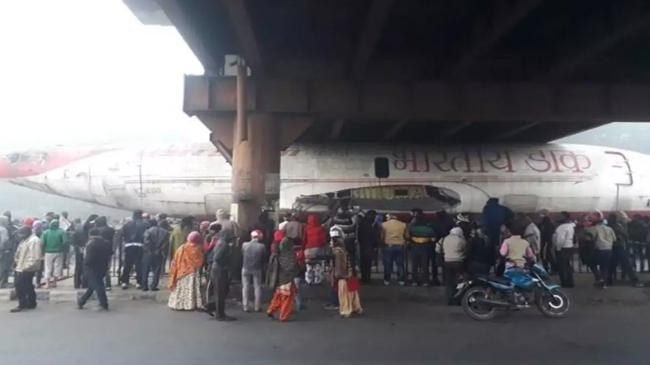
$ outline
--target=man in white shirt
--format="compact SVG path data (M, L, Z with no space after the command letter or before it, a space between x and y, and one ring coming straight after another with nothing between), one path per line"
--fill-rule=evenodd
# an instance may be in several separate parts
M568 212L563 211L561 214L561 218L560 225L557 227L553 236L553 243L557 258L561 287L570 288L574 287L573 272L571 265L571 261L574 251L574 246L575 224L572 220Z

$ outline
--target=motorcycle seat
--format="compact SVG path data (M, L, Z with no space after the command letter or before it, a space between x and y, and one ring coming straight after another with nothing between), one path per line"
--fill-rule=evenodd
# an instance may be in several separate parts
M476 277L483 280L495 282L499 284L505 285L509 285L511 284L511 280L507 278L497 276L489 275L477 275Z

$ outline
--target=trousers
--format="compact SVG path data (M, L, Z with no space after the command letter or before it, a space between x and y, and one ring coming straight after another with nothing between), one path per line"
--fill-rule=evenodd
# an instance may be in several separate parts
M86 275L88 283L88 287L85 292L80 299L78 303L82 306L85 305L87 301L91 296L95 292L101 307L108 309L108 303L105 288L104 278L105 274L105 270L99 270L99 271L85 266L84 271Z
M229 292L230 276L228 270L213 270L212 275L212 279L215 284L215 288L214 292L216 308L216 317L222 318L226 316L225 311L225 301L227 296Z
M29 272L15 272L15 289L17 298L19 303L18 305L20 308L31 309L36 308L36 295L33 282L33 278L36 272Z
M141 284L143 289L148 290L149 288L149 274L152 273L151 284L151 289L157 289L159 284L163 260L163 254L146 253L143 257L143 271L141 277Z
M421 243L417 244L412 244L412 258L413 266L412 273L413 281L420 285L429 283L429 264L431 260L432 245L427 243Z
M124 265L121 277L120 278L121 283L128 285L132 269L135 269L136 275L136 281L138 285L142 285L142 266L143 248L139 246L129 246L124 249L125 256L124 261Z
M250 273L245 270L242 270L242 303L244 311L249 309L249 302L251 286L252 285L254 293L254 310L259 311L261 307L261 287L262 275L261 271L259 272L254 272Z

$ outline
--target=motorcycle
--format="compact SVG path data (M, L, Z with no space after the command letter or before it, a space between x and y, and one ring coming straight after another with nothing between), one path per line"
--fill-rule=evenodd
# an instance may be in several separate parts
M499 277L484 275L478 275L468 280L458 284L455 298L460 300L463 309L467 315L476 320L489 320L495 317L499 308L507 310L529 308L529 303L534 302L538 309L547 317L556 318L564 317L568 312L570 305L569 299L560 289L559 285L551 283L549 275L545 269L539 264L528 264L526 268L510 268L505 272L503 277Z

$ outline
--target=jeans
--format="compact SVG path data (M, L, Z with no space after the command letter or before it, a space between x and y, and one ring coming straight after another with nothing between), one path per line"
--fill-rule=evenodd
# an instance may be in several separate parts
M462 272L462 262L445 262L443 266L445 286L447 301L449 305L453 304L453 299L456 292L457 280L458 275Z
M261 307L261 287L262 275L261 271L249 273L242 269L242 302L244 311L249 309L249 297L251 282L252 282L254 293L254 310L259 311Z
M142 289L147 290L149 289L149 273L153 273L151 281L151 289L158 289L159 281L161 273L163 258L162 254L145 253L143 259L143 269L141 277L141 281Z
M81 306L85 305L87 301L91 296L96 291L97 298L102 308L108 309L108 303L104 283L105 270L98 271L88 267L84 267L84 271L86 274L88 283L88 287L85 292L79 300L79 305Z
M429 283L429 262L431 261L432 245L425 243L416 244L418 243L412 245L412 260L413 264L412 273L413 281L420 285Z
M124 249L125 256L124 261L124 265L121 277L120 278L121 283L128 285L131 271L135 266L136 277L136 281L138 285L142 285L142 264L143 248L139 246L129 246Z
M390 281L394 263L396 263L397 267L398 280L401 282L405 282L404 261L404 245L389 245L384 248L383 253L384 277L384 281Z
M14 283L16 295L19 303L18 307L27 309L31 309L36 308L36 295L33 283L33 278L36 272L16 272L15 274Z
M573 255L573 248L563 248L559 251L557 251L558 265L560 280L562 287L569 287L569 288L574 286L573 273L573 269L571 266L571 259Z
M610 265L609 269L608 274L605 278L608 286L613 284L613 280L616 275L616 270L618 265L620 264L622 271L622 275L627 278L634 282L638 281L637 276L631 265L628 252L627 252L622 244L614 244L612 248Z
M605 279L609 277L609 269L611 264L612 250L595 250L595 260L593 273L596 281L600 283L604 282Z
M83 275L83 248L79 247L74 247L74 276L73 283L75 289L83 288L87 288L87 279Z
M296 311L302 310L303 308L302 298L300 294L300 285L301 281L300 277L296 277L295 279L294 277L294 284L295 288L294 303L295 303L294 307Z

